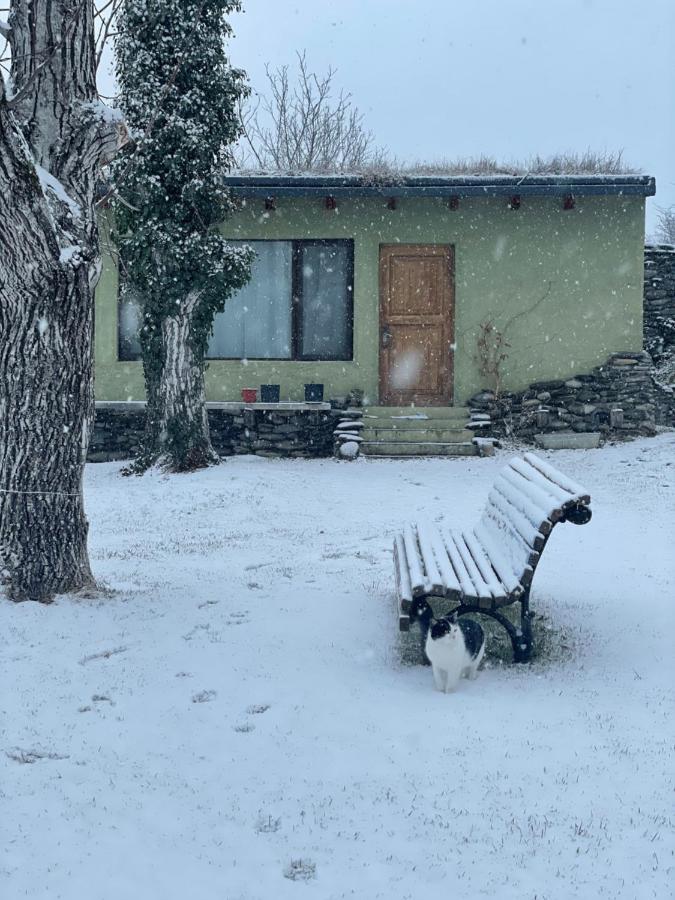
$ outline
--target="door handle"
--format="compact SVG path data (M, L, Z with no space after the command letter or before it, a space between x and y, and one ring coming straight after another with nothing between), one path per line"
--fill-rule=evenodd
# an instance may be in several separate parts
M382 348L387 348L390 344L393 336L391 332L386 328L381 329L381 344Z

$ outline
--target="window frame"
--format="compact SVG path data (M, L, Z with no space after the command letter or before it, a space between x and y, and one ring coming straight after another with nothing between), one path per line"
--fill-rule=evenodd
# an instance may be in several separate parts
M249 244L278 242L291 244L291 355L286 357L245 357L249 361L272 362L351 362L354 358L354 238L327 238L305 239L281 238L231 238ZM346 334L348 349L348 356L319 354L301 354L303 334L303 303L302 246L320 246L329 247L343 244L348 245L345 288L347 296L347 307ZM123 359L121 354L122 342L121 318L122 312L121 291L122 281L119 277L118 282L117 313L117 362L135 362L142 361L141 355L133 359ZM240 361L242 356L206 356L204 361Z

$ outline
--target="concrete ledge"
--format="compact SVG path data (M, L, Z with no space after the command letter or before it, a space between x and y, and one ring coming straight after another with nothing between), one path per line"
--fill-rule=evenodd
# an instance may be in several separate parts
M538 445L547 450L570 449L593 449L599 446L601 436L600 432L554 432L556 433L545 434L541 433L534 436Z
M245 403L241 401L207 401L206 406L209 410L214 409L235 412L241 411L245 409L281 412L316 411L330 411L332 405L328 402L305 402L283 401L276 403ZM138 410L145 410L146 401L95 401L96 409L129 411Z

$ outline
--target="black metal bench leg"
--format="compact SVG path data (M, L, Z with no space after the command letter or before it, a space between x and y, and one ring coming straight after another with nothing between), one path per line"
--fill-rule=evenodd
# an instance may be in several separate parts
M521 608L521 624L519 629L515 633L511 635L514 657L514 662L518 662L522 663L529 662L531 658L533 641L532 636L532 626L531 622L533 615L529 608L529 591L527 591L520 600Z
M417 621L419 625L420 645L420 658L423 665L432 665L426 655L426 641L429 630L431 626L432 611L431 607L425 604L426 608L418 611L411 610L411 623Z

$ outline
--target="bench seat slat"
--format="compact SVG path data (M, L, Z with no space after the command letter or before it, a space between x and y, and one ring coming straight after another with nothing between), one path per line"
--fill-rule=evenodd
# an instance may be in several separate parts
M522 589L520 583L520 573L515 571L513 562L509 555L503 551L503 543L498 542L484 523L480 523L475 529L475 535L488 556L502 583L510 595L522 594Z
M412 590L403 539L401 535L397 535L395 539L394 548L395 564L398 593L403 603L408 606L403 608L405 612L408 612L413 599Z
M462 595L462 589L459 581L450 561L443 539L438 528L435 527L430 530L430 538L443 582L444 589L446 597L453 600L459 600Z
M546 461L531 452L526 452L523 458L533 467L539 471L551 481L557 484L566 491L572 494L580 502L584 504L589 504L591 499L589 493L586 489L552 466Z
M445 591L444 583L436 560L430 535L430 528L423 523L418 523L417 528L417 533L419 544L427 579L430 581L433 594L438 595L443 595Z
M473 532L463 532L462 537L484 581L490 589L493 598L498 599L505 597L509 592L502 583L496 574L489 557Z
M515 471L531 482L549 496L552 502L564 509L576 502L574 496L569 492L564 490L545 476L534 467L520 459L517 458L510 461L509 465L511 469Z
M564 516L560 505L555 498L509 467L501 472L497 480L501 480L511 485L538 510L541 519L546 518L557 522Z
M449 531L442 531L443 542L447 553L462 591L463 595L470 597L476 597L473 584Z
M492 605L493 594L488 584L486 583L474 561L469 550L464 541L461 533L454 531L449 531L448 535L452 539L474 588L472 596L480 600L482 605L484 601L489 601L486 605L490 609Z
M397 535L394 542L394 560L399 612L399 631L408 631L410 626L410 618L409 614L412 604L412 591L409 574L403 539L401 535Z
M413 597L422 596L431 592L431 584L424 574L423 563L418 550L416 538L410 525L406 525L404 530L403 537Z

